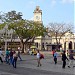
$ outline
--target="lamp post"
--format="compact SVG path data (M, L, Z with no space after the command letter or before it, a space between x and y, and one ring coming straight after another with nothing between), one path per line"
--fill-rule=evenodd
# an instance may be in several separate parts
M5 52L7 48L7 37L8 29L8 25L6 24L4 28L5 36Z

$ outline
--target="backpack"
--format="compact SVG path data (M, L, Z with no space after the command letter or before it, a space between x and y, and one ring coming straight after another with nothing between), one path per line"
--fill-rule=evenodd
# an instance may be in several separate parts
M40 54L40 59L44 59L44 55L42 54Z

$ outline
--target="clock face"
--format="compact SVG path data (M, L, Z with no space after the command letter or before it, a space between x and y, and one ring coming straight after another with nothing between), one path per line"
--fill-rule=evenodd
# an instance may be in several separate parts
M36 19L39 20L41 18L38 16L36 16Z

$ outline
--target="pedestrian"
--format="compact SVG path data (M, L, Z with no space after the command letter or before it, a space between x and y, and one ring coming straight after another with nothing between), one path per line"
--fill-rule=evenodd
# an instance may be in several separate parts
M11 64L9 62L9 55L10 53L8 49L6 51L6 55L5 60L7 64Z
M0 59L1 63L3 63L2 56L4 56L1 49L0 50Z
M12 64L13 60L13 51L11 50L9 55L10 59L10 64Z
M72 65L74 68L74 61L73 52L74 51L70 50L69 57L69 63L68 67L70 68Z
M20 60L21 61L22 61L21 54L20 56L20 51L18 49L18 57Z
M62 54L62 59L63 63L62 68L65 69L66 63L66 58L68 60L67 56L66 55L64 50Z
M54 61L56 65L57 63L57 53L55 49L54 56Z
M16 52L14 50L13 55L13 63L12 63L14 68L16 68L17 62L17 57L18 57Z
M37 67L41 66L41 61L40 63L41 58L40 60L40 53L38 49L37 52L37 63L38 63Z

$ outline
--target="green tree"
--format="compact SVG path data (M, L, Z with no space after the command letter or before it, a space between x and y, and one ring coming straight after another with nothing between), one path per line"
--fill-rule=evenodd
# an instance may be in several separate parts
M24 52L24 43L26 45L29 40L32 39L32 42L34 42L35 37L39 36L43 36L45 34L43 33L47 31L46 30L44 26L43 25L43 24L36 22L25 20L20 20L14 23L11 23L9 26L9 28L11 28L16 31L14 32L17 34L21 41L22 47L22 52ZM25 38L25 42L24 40Z
M16 22L20 20L22 20L22 13L21 12L17 12L14 10L6 13L0 12L0 30L1 30L5 27L6 23L8 26L12 23Z
M72 32L73 28L73 25L72 24L60 23L49 23L48 33L50 33L50 36L55 37L57 46L60 42L61 37L64 36L65 33L69 31ZM59 37L59 38L58 39L58 37Z
M16 11L11 11L7 13L0 14L0 19L2 22L1 27L2 29L2 26L6 24L8 24L8 28L11 29L13 29L15 34L17 35L15 36L18 36L20 38L22 46L22 52L24 52L24 44L25 44L31 39L33 43L35 38L35 37L39 36L43 36L45 31L46 31L45 28L42 23L30 21L22 19L22 13L20 12L17 13ZM24 40L25 38L25 42ZM2 24L3 24L3 25L2 25Z
M2 23L7 22L11 22L19 20L23 19L22 18L22 14L23 13L19 12L18 13L14 10L6 13L1 13L0 11L0 21L1 19Z

